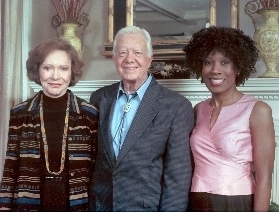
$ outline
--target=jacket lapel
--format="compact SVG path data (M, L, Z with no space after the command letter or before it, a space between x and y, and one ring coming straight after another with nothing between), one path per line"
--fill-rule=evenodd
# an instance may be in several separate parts
M147 89L141 102L137 112L136 113L126 137L122 147L120 151L116 162L116 166L117 166L137 141L149 124L154 118L160 109L160 105L156 100L163 97L160 87L156 81L156 80L152 79L150 86Z
M103 144L107 153L106 155L108 160L111 161L112 166L114 166L116 161L115 160L115 156L113 148L113 139L111 135L110 125L112 117L114 107L117 93L119 84L118 82L117 86L113 87L116 89L111 89L110 91L106 93L104 98L100 101L99 107L101 108L100 111L100 128L102 137Z

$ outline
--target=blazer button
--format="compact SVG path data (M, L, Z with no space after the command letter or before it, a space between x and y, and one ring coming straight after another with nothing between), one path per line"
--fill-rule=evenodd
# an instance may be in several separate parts
M69 174L72 176L74 176L74 173Z

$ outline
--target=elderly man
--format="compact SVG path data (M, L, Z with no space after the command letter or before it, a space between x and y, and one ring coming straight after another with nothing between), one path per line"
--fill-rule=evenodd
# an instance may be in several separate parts
M189 142L189 136L194 124L193 108L190 102L181 95L162 86L147 72L152 60L152 45L150 36L148 32L135 26L130 26L122 29L116 34L113 47L113 58L117 71L121 78L120 82L102 88L92 93L90 102L100 110L99 135L97 159L92 184L92 210L103 211L155 211L159 210L168 211L185 211L188 203L188 195L192 173Z

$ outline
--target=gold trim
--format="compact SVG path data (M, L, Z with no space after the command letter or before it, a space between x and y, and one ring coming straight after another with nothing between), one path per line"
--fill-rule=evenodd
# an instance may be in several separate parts
M189 39L177 39L173 40L156 40L151 43L154 45L159 45L174 44L185 44L189 42L191 40ZM106 47L111 47L113 44L113 42L105 42L104 45Z
M165 40L161 39L163 40L157 40L152 42L153 45L158 45L173 44L186 44L191 40L189 39L181 39L169 40Z
M108 42L111 42L112 43L114 38L114 34L113 30L114 26L114 0L109 0L108 16L109 23L107 24L109 24L108 29Z
M238 28L238 0L231 0L231 27L234 28Z
M161 55L175 56L182 55L184 59L185 53L181 48L178 49L167 49L153 50L153 54L154 56L158 56L159 57L160 55L160 58L157 59L160 59L161 58ZM101 52L102 57L103 56L107 56L108 57L112 56L112 52L110 51L105 51ZM186 43L185 44L186 46Z
M210 26L216 26L216 0L210 0Z
M133 21L134 19L133 14L134 10L133 5L134 7L133 2L133 0L126 0L126 26L133 26Z
M183 50L179 49L165 49L160 50L155 50L153 51L155 55L163 55L167 54L171 56L171 55L175 55L179 54L183 55L183 59L185 56L185 52Z

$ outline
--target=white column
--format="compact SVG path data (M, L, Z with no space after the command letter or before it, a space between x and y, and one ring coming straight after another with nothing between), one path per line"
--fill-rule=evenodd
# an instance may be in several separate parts
M27 99L28 95L29 86L28 84L28 80L26 68L26 62L28 58L28 53L30 49L31 26L32 12L32 0L24 0L23 3L23 8L22 12L23 12L22 18L23 16L22 25L22 89L22 101L24 101Z

